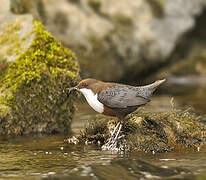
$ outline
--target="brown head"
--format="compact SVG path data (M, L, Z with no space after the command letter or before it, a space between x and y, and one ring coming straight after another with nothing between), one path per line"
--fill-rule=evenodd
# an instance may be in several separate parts
M85 79L79 82L77 86L70 88L69 92L71 92L73 90L79 90L84 88L89 89L91 89L95 94L106 88L110 83L105 83L101 81L95 79L89 78L87 79Z
M95 79L89 78L87 79L83 79L85 80L80 81L76 87L76 88L80 89L85 88L90 89L94 88L92 87L95 86L96 83L101 83L101 81Z

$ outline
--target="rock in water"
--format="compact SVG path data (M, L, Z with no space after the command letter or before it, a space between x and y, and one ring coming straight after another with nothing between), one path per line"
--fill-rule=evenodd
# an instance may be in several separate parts
M72 101L67 99L67 93L65 89L75 84L78 78L79 68L75 55L72 51L62 46L51 34L46 31L41 23L33 21L32 15L15 15L10 12L9 7L9 2L6 0L0 0L0 6L5 6L0 13L0 135L18 135L36 133L68 133L70 129L70 125L74 110L74 107Z
M206 145L206 126L204 122L205 121L204 117L198 116L191 111L187 110L178 110L174 108L166 112L162 112L154 113L141 109L127 116L123 129L123 133L116 146L113 150L118 151L127 150L141 152L153 152L183 151L185 152L187 150L198 151L198 149L205 149ZM81 131L79 136L75 137L65 140L65 142L75 144L79 143L88 144L98 144L103 145L102 148L108 150L108 147L105 148L105 143L109 136L110 137L112 132L118 121L114 118L101 116L96 116L93 120L89 122L85 129Z

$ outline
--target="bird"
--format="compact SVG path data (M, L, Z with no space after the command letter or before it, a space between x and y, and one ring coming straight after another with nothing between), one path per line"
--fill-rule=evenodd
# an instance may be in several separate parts
M150 84L142 86L133 86L119 83L109 82L104 82L96 79L88 78L80 81L75 87L69 88L69 93L74 90L80 91L84 96L89 105L97 112L105 115L112 116L116 116L119 120L112 133L111 132L111 137L108 142L108 145L117 141L119 135L125 120L124 120L126 116L136 110L140 107L148 103L153 93L159 85L166 81L166 79L158 80Z

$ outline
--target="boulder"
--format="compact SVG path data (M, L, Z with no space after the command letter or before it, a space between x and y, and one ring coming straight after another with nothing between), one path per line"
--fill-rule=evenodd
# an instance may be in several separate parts
M166 112L160 112L152 113L141 109L127 116L125 123L122 130L123 132L115 150L121 151L122 150L138 151L143 152L161 152L189 150L196 151L200 148L206 146L206 126L203 122L205 121L204 118L199 116L188 110L178 110L173 108ZM114 128L118 121L116 118L107 117L103 116L96 116L96 118L89 122L87 126L78 136L67 139L66 142L75 144L79 143L94 144L104 145L107 140L110 136Z
M74 54L70 49L66 48L49 33L40 22L34 21L31 15L15 15L10 12L9 2L6 0L0 0L0 6L4 5L0 14L0 89L0 135L19 135L37 133L68 133L70 130L70 126L74 110L72 99L68 99L66 89L74 85L79 77L79 68L77 60Z
M196 27L196 23L197 17L201 15L206 7L206 0L197 0L193 1L183 0L139 0L138 2L131 0L126 1L122 0L117 1L115 0L64 0L58 1L46 0L42 0L43 11L40 11L39 16L45 23L46 27L50 31L62 42L76 52L79 58L83 77L93 77L104 80L135 80L152 74L160 68L176 62L175 55L184 53L179 51L178 45L184 41L184 44L190 44L189 39L184 39L185 35ZM29 6L27 12L31 12L36 17L37 5ZM24 0L17 0L23 2ZM182 47L182 50L186 48Z

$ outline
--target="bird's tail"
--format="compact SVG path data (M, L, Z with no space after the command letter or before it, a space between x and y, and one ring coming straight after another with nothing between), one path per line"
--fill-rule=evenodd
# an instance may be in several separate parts
M158 80L151 84L144 86L141 87L144 93L144 97L147 98L151 97L153 93L159 85L166 81L166 79L161 79L163 80Z
M155 88L159 86L161 84L167 80L165 79L161 79L163 80L158 80L153 83L149 85L146 85L151 88Z

